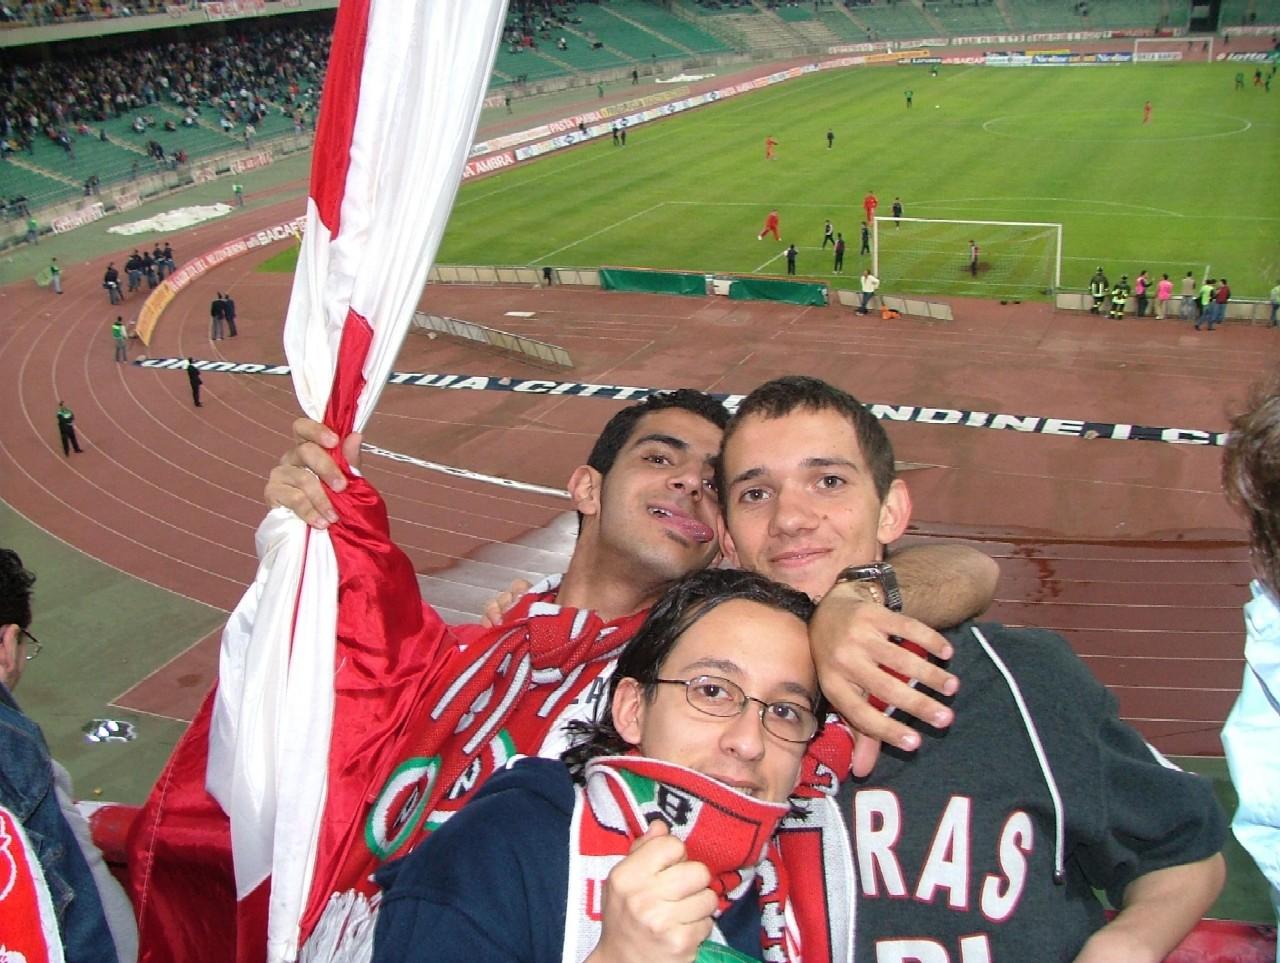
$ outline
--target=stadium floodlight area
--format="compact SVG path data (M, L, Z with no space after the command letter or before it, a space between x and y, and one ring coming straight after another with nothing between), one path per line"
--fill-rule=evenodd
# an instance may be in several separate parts
M1050 296L1061 286L1062 243L1062 223L939 219L877 216L872 223L872 268L885 293L935 294L963 292L966 296L1002 299L1037 299ZM976 274L970 268L970 241L976 242L979 252Z
M1133 38L1133 63L1168 62L1181 61L1196 46L1208 45L1205 58L1208 62L1213 62L1214 38L1210 35L1202 36L1198 35L1194 37L1149 37Z

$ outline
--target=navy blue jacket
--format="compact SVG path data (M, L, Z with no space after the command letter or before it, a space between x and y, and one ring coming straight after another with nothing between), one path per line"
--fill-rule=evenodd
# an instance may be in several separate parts
M7 688L0 683L0 802L14 813L25 829L44 873L56 913L68 963L118 963L115 945L107 924L94 879L77 840L62 814L55 792L49 752L39 727L21 712Z
M380 868L375 879L386 891L376 924L373 963L412 960L465 963L481 960L508 960L526 963L559 963L562 955L569 866L569 830L574 801L573 784L565 767L559 761L529 758L494 774L463 809L410 855ZM760 959L760 913L754 888L718 919L719 928L731 946L755 959Z

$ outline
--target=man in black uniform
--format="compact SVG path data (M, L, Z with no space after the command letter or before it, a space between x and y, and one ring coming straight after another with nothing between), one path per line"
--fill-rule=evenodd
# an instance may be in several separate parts
M860 254L871 254L870 241L870 231L866 221L863 221L861 228L861 245Z
M829 149L833 148L834 136L833 130L828 129L826 136L828 148Z
M188 357L186 363L186 369L194 404L197 407L202 407L202 403L200 400L200 390L202 383L201 373L195 365L194 358Z
M1109 282L1105 275L1102 267L1098 266L1089 284L1089 292L1092 298L1091 312L1098 315L1102 313L1103 305L1109 289Z
M138 251L135 249L126 262L126 271L128 279L128 292L132 293L140 287L142 278L142 258Z
M899 219L903 216L903 206L899 198L895 196L892 206L892 215L895 220L895 229L900 227Z
M223 303L228 336L233 338L237 336L236 319L236 310L234 301L229 292L221 295Z
M1111 300L1110 319L1123 319L1125 306L1130 293L1130 286L1126 275L1122 275L1120 279L1111 290Z
M787 275L796 275L796 260L798 251L793 242L788 248L785 253L787 265Z
M845 243L841 233L837 233L834 252L835 252L833 271L836 273L842 272L845 248Z
M115 305L120 303L122 299L119 282L119 274L112 261L108 266L104 273L103 282L103 286L108 292L110 304Z
M79 445L74 426L74 414L70 408L65 405L63 401L58 400L57 419L60 437L65 456L68 457L72 450L78 453L83 453Z

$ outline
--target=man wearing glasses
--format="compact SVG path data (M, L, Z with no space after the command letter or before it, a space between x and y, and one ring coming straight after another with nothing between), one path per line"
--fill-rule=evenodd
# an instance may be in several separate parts
M374 940L374 961L509 959L529 961L691 959L708 940L736 951L713 959L794 959L797 948L816 958L842 959L850 944L849 890L853 864L834 802L834 770L849 764L850 733L837 723L819 726L824 711L806 628L814 606L808 596L753 573L711 569L691 576L664 593L619 657L601 719L570 724L582 739L557 760L525 759L494 775L476 797L411 855L378 871L379 882L386 888ZM827 849L791 848L800 835L819 841L820 826L838 830L826 835Z
M41 645L27 628L31 621L31 595L35 576L24 569L17 552L0 548L0 804L15 815L32 844L52 900L66 960L114 963L119 959L93 875L75 835L62 811L56 790L54 765L39 727L20 710L12 695L26 665L41 652ZM0 890L4 890L4 877L0 873Z

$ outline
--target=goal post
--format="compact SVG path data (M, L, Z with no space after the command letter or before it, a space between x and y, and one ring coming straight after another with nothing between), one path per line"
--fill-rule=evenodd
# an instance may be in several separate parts
M1063 230L1061 222L1032 222L895 217L875 216L872 226L872 268L884 290L909 294L962 294L976 297L1029 299L1051 296L1060 288L1063 253ZM978 250L976 264L971 264L971 242Z
M1193 48L1207 46L1204 50L1204 61L1213 62L1214 52L1214 37L1210 35L1173 37L1138 37L1133 39L1132 63L1175 62L1187 59Z

